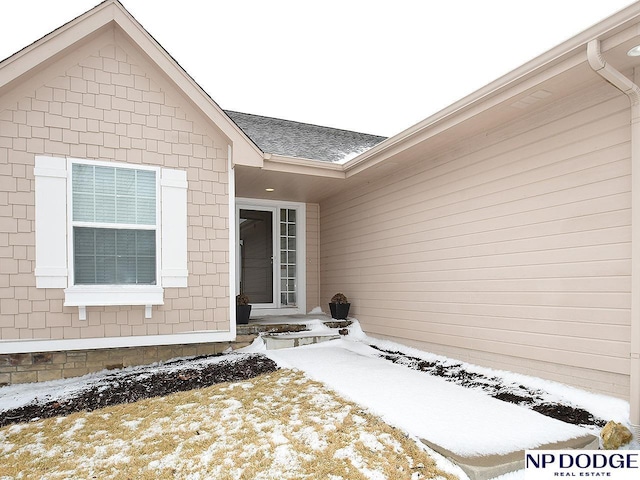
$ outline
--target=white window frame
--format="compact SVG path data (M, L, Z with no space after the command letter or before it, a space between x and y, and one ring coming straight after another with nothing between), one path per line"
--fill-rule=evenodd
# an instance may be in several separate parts
M151 318L153 305L163 305L163 288L183 288L188 286L187 229L187 198L188 184L186 171L178 169L74 158L42 156L36 155L34 173L35 181L35 211L36 262L35 271L36 288L55 288L64 289L65 297L64 306L78 306L80 320L86 320L86 306L135 305L145 305L145 318ZM79 222L72 222L72 167L74 163L143 170L155 170L156 177L156 285L73 285L73 224Z
M139 305L145 305L145 318L151 318L151 306L163 304L163 289L161 283L161 264L162 240L160 180L161 169L157 167L72 158L67 158L67 248L69 287L65 289L65 306L79 306L80 320L86 320L86 306ZM74 273L73 226L89 226L95 228L109 228L148 229L148 226L140 225L90 223L73 221L73 209L72 170L73 164L80 164L113 168L124 168L134 170L154 171L156 179L156 222L155 226L156 238L156 285L75 285Z
M247 198L235 198L235 218L238 218L240 209L247 210L273 210L274 252L273 268L274 284L274 305L256 304L252 310L252 316L269 315L284 315L294 313L306 313L306 203ZM296 210L296 282L297 306L281 306L280 267L280 209L291 209ZM235 232L236 243L235 249L239 249L239 225L236 221ZM235 286L236 296L240 288L240 274L236 273ZM235 270L239 273L239 254L235 260Z
M36 155L34 168L35 196L35 284L38 289L64 289L68 287L67 243L66 234L68 221L67 210L66 185L68 174L66 157L55 157L47 155ZM180 288L188 286L187 254L187 196L188 186L186 170L162 167L161 188L161 235L163 240L161 277L163 288ZM0 349L7 354L30 352L68 351L107 348L132 347L233 341L236 337L235 309L231 308L229 312L231 320L230 329L199 331L168 334L56 339L22 339L0 340ZM235 265L235 176L231 146L229 144L227 161L229 195L228 214L230 227L229 244L230 265ZM229 285L235 285L235 268L229 268ZM118 166L117 161L109 164Z

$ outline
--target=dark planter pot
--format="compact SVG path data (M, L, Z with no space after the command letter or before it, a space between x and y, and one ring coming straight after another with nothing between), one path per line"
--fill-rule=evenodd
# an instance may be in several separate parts
M331 313L332 318L340 320L347 319L350 307L350 303L343 304L331 303L329 305Z
M250 316L251 310L252 305L236 305L236 324L248 324Z

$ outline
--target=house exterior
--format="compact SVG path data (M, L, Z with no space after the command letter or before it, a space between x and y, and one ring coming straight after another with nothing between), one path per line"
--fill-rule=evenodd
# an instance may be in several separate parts
M306 312L342 290L352 301L352 312L367 333L474 363L536 375L630 400L632 424L640 425L640 227L640 87L640 59L627 53L640 43L640 3L631 6L438 113L389 139L222 110L173 60L118 2L109 0L0 63L0 377L3 382L33 381L72 375L108 365L150 361L177 354L221 351L237 338L232 298L241 290L249 294L257 314Z

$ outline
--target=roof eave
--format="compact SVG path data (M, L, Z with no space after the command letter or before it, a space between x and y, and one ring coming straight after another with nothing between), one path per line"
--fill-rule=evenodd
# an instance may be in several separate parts
M345 179L344 167L340 164L309 159L272 154L265 154L264 159L263 169L277 172L302 174L323 177L340 178Z
M63 51L70 46L105 26L114 20L113 9L114 0L107 0L81 15L54 30L0 62L0 91L25 74Z
M558 69L564 70L587 61L586 46L590 40L601 37L638 19L640 15L640 1L622 10L530 61L429 117L379 144L344 164L346 175L350 177L379 163L410 146L414 145L490 108L497 102L516 95L544 79L545 73L549 76L558 74Z

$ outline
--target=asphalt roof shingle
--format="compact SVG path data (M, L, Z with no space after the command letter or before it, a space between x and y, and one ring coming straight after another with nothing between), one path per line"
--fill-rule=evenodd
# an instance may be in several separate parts
M387 138L385 137L320 126L275 118L237 112L225 110L225 112L263 152L272 154L316 160L327 162L344 162L364 152Z

